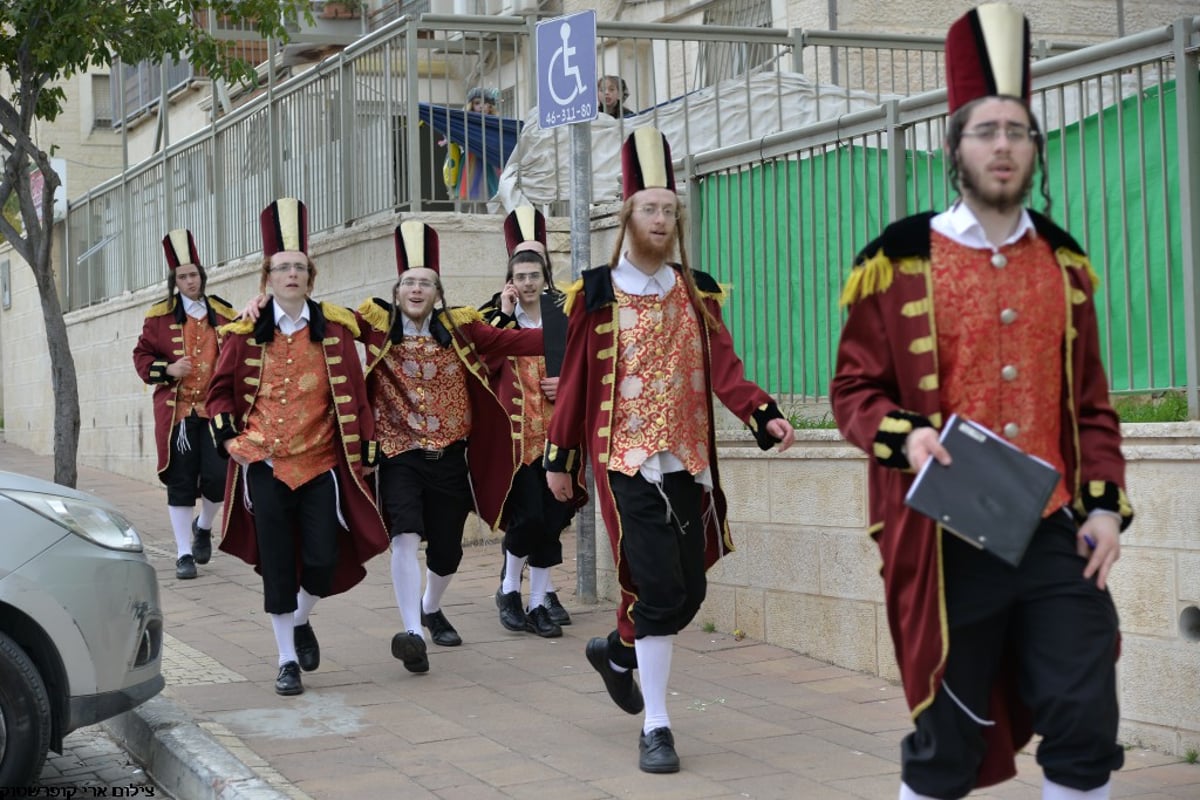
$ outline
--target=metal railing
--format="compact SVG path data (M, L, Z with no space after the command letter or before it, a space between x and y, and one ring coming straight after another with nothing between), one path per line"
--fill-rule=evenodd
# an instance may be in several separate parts
M1081 242L1102 282L1096 300L1110 386L1118 393L1186 389L1193 417L1197 414L1197 275L1200 265L1200 71L1199 17L1042 61L1033 67L1033 107L1045 130L1047 184L1052 203L1049 213ZM745 355L749 374L769 390L798 399L819 400L827 396L843 316L837 300L855 254L890 221L919 210L945 208L954 196L941 149L947 117L944 89L893 101L839 119L694 156L686 164L693 189L693 261L733 288L726 318ZM1045 208L1035 181L1032 205Z
M67 308L79 308L162 280L158 242L167 229L186 226L196 233L207 263L218 265L258 250L257 213L276 196L293 195L306 199L313 233L349 224L372 213L393 210L482 210L484 197L447 186L442 174L448 149L445 134L419 123L423 107L462 108L468 90L475 86L501 89L500 113L515 125L526 117L536 101L533 41L535 18L424 15L420 20L397 18L303 74L270 84L258 98L71 202L68 214ZM775 29L604 22L598 25L598 72L624 76L642 120L657 120L669 100L686 111L693 98L719 81L723 96L747 94L752 81L762 84L765 75L782 87L784 75L838 61L837 49L848 45L816 34ZM780 89L767 105L733 127L716 126L718 147L781 130L787 100ZM878 92L907 88L874 67L839 72L850 78L840 90ZM870 64L894 63L906 50L929 52L929 40L882 36ZM503 165L485 152L466 165L486 178ZM697 150L687 128L673 145L678 154ZM485 122L478 116L467 115L468 133ZM865 38L853 45L860 52L875 52ZM558 165L569 162L565 150L554 154Z

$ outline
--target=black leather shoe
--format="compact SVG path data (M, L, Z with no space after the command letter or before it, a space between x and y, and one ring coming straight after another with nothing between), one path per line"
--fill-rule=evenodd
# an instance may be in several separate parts
M318 669L320 662L320 647L310 622L294 627L294 644L300 667L307 673Z
M673 735L670 729L666 727L652 729L648 734L641 734L639 742L639 767L642 771L650 773L674 773L680 770L680 761L674 747Z
M177 579L193 579L197 577L197 573L196 562L192 554L185 554L177 559L176 566L176 575Z
M415 673L428 673L429 667L426 644L422 636L409 630L395 634L392 640L391 649L393 657L402 661L405 668L409 671Z
M499 621L506 630L516 632L525 632L528 628L526 616L523 610L521 597L518 591L503 593L497 591L496 601L499 612Z
M551 620L549 610L543 606L539 606L530 610L526 616L526 630L534 633L543 638L554 638L562 636L562 628Z
M207 564L210 560L212 551L211 538L211 529L198 528L198 518L193 520L192 527L193 536L192 543L192 549L195 560L197 564L202 565Z
M304 689L301 682L299 664L293 660L281 665L275 684L275 690L277 694L285 696L298 695L303 693Z
M422 624L430 630L431 638L436 644L447 647L458 646L462 644L462 640L458 633L446 618L441 609L431 613L422 613L421 618Z
M586 645L585 652L587 659L601 676L611 699L625 712L631 714L639 714L644 708L644 701L639 688L633 678L632 671L618 672L609 665L608 640L603 637L593 637Z
M571 618L569 614L559 601L556 592L551 591L546 593L545 605L549 612L550 619L556 624L560 626L566 626L571 624Z

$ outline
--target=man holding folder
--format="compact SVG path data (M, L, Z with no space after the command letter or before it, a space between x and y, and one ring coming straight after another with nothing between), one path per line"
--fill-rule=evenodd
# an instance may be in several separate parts
M1120 550L1118 533L1130 523L1118 418L1109 404L1092 296L1097 279L1084 252L1069 234L1024 205L1039 167L1047 210L1042 134L1029 106L1029 27L1022 14L1006 4L992 2L970 11L950 28L946 43L949 118L946 147L950 174L962 197L946 212L917 214L892 224L859 254L841 299L850 307L831 388L832 409L843 436L873 457L869 466L870 530L880 547L890 628L915 728L903 741L901 798L957 798L1015 775L1014 756L1035 731L1043 737L1036 754L1045 776L1043 799L1108 798L1110 772L1121 767L1115 673L1119 642L1118 620L1106 583ZM951 535L903 502L916 472L931 458L954 469L937 431L953 412L979 423L1053 466L1062 477L1051 493L1024 556L1015 567Z

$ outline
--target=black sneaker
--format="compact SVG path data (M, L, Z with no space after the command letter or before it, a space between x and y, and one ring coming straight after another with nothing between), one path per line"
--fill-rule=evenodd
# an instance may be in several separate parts
M197 577L197 571L195 557L191 554L186 554L177 558L176 567L176 575L177 579L193 579Z
M395 634L391 643L391 650L393 657L402 661L405 668L409 671L415 673L424 673L429 671L429 664L426 643L421 635L410 631L406 631Z
M304 672L310 672L318 669L320 662L320 646L310 623L294 626L294 644L300 667Z
M198 528L198 518L193 520L192 527L193 536L192 545L192 550L196 563L200 565L206 564L210 561L212 551L211 538L211 529Z
M680 761L674 747L673 735L670 729L666 727L652 729L648 734L641 734L639 742L639 767L642 771L650 773L677 773L680 768Z
M562 636L562 628L551 620L549 610L544 606L539 606L530 610L526 616L526 630L534 633L543 638L554 638Z
M293 660L281 665L275 684L275 690L278 695L289 696L302 694L304 690L301 681L299 664Z
M601 676L611 699L625 712L631 714L639 714L644 708L644 701L639 688L633 678L632 669L620 673L610 665L608 639L604 637L594 637L586 644L585 653L588 661Z
M571 618L569 614L559 601L556 592L552 591L546 593L545 605L549 611L550 619L556 624L560 626L567 626L571 624Z
M455 629L449 622L440 608L434 612L426 613L422 612L421 619L422 625L429 629L433 641L440 646L452 647L461 645L463 641Z
M506 630L516 632L523 632L528 629L526 616L523 610L521 597L518 591L502 593L498 590L496 597L496 603L499 610L499 621Z

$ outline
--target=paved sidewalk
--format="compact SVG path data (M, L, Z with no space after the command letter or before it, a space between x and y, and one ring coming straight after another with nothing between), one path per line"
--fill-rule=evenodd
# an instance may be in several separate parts
M179 797L332 798L515 798L577 800L596 798L779 798L813 800L892 800L899 784L898 741L910 725L900 689L886 681L819 662L782 648L693 628L677 637L669 705L683 772L653 777L636 769L640 718L626 715L612 704L582 652L587 639L611 629L611 606L582 607L573 601L574 540L565 541L567 562L557 575L561 597L575 620L560 639L546 640L501 629L493 601L500 561L497 545L471 547L447 595L443 609L464 638L461 648L430 647L431 672L412 676L390 655L389 640L399 625L385 556L370 562L368 578L351 592L322 601L311 618L323 650L320 670L304 674L305 695L283 699L273 693L276 653L256 574L246 565L219 551L194 581L177 581L162 488L97 470L81 468L79 485L121 507L141 531L159 575L166 618L165 693L113 726L161 785ZM1200 798L1200 767L1155 752L1128 750L1126 768L1114 777L1114 798ZM1022 755L1019 778L973 798L1038 798L1041 775L1031 755ZM52 460L0 443L0 468L49 477Z

